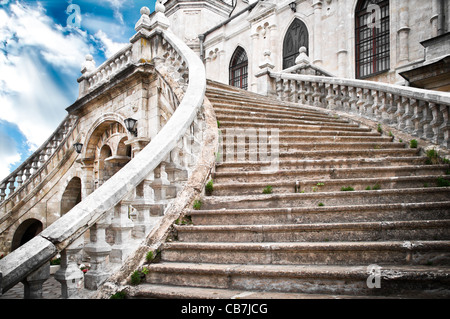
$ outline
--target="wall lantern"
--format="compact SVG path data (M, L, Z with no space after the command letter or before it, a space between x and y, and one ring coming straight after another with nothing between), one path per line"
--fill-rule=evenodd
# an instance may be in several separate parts
M137 130L136 128L137 120L130 118L128 118L124 120L125 125L128 131L136 137L137 137Z
M74 147L76 152L79 154L80 154L82 150L83 144L76 142L78 143L73 144Z
M294 1L295 2L291 2L289 5L292 11L295 12L296 12L297 3Z

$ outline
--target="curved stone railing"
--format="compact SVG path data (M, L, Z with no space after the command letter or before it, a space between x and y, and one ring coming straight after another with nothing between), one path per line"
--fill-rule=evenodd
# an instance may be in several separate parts
M131 63L136 64L152 61L161 74L165 77L172 71L177 71L171 81L182 84L183 92L175 91L175 94L181 94L180 103L171 117L158 134L126 165L96 190L71 210L31 240L4 258L0 262L0 286L3 293L32 274L34 275L58 253L66 257L68 252L65 248L70 248L88 229L95 240L91 246L85 248L90 250L96 258L97 267L112 249L105 246L105 228L113 211L115 227L127 229L127 225L128 207L124 202L133 194L140 192L145 195L146 191L137 189L148 176L154 176L155 180L160 180L167 176L165 161L175 156L179 148L185 149L188 140L193 140L199 132L197 122L202 119L201 112L206 90L206 77L203 63L194 52L168 29L169 23L164 14L164 7L157 1L156 11L151 21L149 15L150 11L146 8L141 9L142 16L136 27L137 33L132 40ZM99 74L98 70L92 70L80 82L80 96L87 94L96 87L86 87L91 76ZM62 265L67 270L70 265L65 257ZM147 45L157 42L161 45ZM190 149L190 156L196 150ZM103 63L102 68L111 64ZM73 250L79 250L78 246Z
M260 85L267 91L262 93L276 95L279 100L309 105L333 110L337 110L358 115L362 117L388 125L416 137L424 139L446 148L450 148L450 94L442 92L419 89L375 82L332 77L278 73L266 70L260 74L260 81L269 81L264 85Z
M74 152L73 145L77 140L78 134L77 129L78 119L72 115L68 115L62 122L46 142L38 149L12 173L0 182L0 225L6 214L9 211L33 189L46 178L56 166L60 164L61 160Z

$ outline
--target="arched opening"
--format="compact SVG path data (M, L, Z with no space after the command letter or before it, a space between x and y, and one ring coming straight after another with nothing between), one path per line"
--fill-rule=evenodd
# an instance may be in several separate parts
M32 239L40 233L43 229L43 224L39 220L33 219L29 219L22 223L17 229L13 237L11 248L11 251L13 251L20 247Z
M242 47L238 47L235 51L232 57L229 70L230 72L230 85L243 89L247 90L248 86L248 59L247 55L245 51Z
M306 26L300 19L295 19L290 26L288 30L284 39L283 46L283 69L291 67L295 65L295 61L299 54L299 49L304 46L307 50L307 55L309 55L309 34Z
M389 0L360 0L356 6L355 17L355 26L356 78L365 78L389 70L390 66L390 53Z
M107 145L103 145L99 153L98 166L98 173L99 187L111 177L114 175L113 167L111 163L106 160L111 157L112 157L112 153L111 148Z
M60 210L61 216L62 216L68 212L79 203L81 202L81 193L82 195L81 188L81 179L77 177L74 177L69 183L66 188L63 194L61 201L61 212Z

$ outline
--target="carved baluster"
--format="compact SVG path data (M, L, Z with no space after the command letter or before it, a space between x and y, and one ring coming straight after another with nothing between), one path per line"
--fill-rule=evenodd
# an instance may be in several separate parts
M393 94L389 93L387 93L387 100L388 106L387 110L388 118L388 123L386 124L395 124L396 120L396 118L395 114L397 110L397 107L396 102L397 96Z
M18 189L22 186L23 182L23 172L22 170L20 171L19 172L17 176L17 189Z
M380 102L380 109L379 109L381 113L381 122L388 124L389 122L389 115L387 111L389 107L388 105L387 98L387 93L385 92L379 92Z
M418 102L414 99L406 98L402 98L402 102L404 106L405 111L401 119L401 120L404 124L403 129L406 132L410 134L413 132L414 128L412 121L413 114L415 105Z
M313 82L312 85L313 90L312 97L313 101L313 105L317 107L321 107L320 96L320 90L319 85L317 82Z
M6 183L4 183L0 185L0 201L4 201L6 198L6 187L7 189Z
M443 140L444 136L443 132L440 128L444 121L443 116L443 115L440 111L440 106L434 103L430 103L429 105L430 109L433 119L430 123L433 133L433 135L431 139L432 142L439 145Z
M276 85L277 99L280 101L282 101L283 87L283 83L281 77L276 77Z
M426 102L422 110L422 118L420 122L423 128L423 131L422 138L429 140L433 138L434 133L433 132L433 128L431 124L433 117L431 109L432 109L430 106L435 104Z
M290 97L289 101L292 102L297 103L298 101L298 97L296 93L297 91L297 81L293 80L290 80Z
M363 104L364 113L361 113L361 115L367 118L372 119L373 117L373 111L374 103L373 96L370 89L364 89L365 101L364 106Z
M283 92L283 96L282 100L285 101L289 101L290 95L291 94L290 89L290 85L289 83L290 81L286 79L283 80L283 85L284 89Z
M327 92L327 96L325 97L326 103L327 104L326 107L327 109L334 110L336 107L334 90L333 89L333 84L331 84L327 83L325 87L325 88Z
M446 105L440 105L440 109L442 116L443 120L443 124L439 127L443 135L443 140L441 144L443 146L447 148L450 148L450 106Z
M340 85L333 85L335 94L335 98L336 110L343 110L342 102L342 98L341 87Z
M423 133L423 126L422 117L424 105L425 104L421 101L416 100L416 102L413 109L414 113L412 119L411 119L414 125L414 130L412 134L413 136L417 137L421 137Z
M341 86L342 100L341 98L343 110L346 112L350 113L351 110L350 109L349 101L348 86Z
M107 215L90 228L90 243L85 246L85 252L90 256L91 268L85 275L85 287L90 290L97 290L100 285L106 280L109 274L105 269L106 260L111 251L111 246L106 241L106 229L110 224L111 214L107 212Z
M9 185L8 187L10 191L9 194L10 197L14 192L16 188L15 183L16 176L14 176L12 177L8 180Z
M401 96L397 95L394 101L397 106L397 109L394 115L396 120L397 125L397 129L402 130L405 126L405 124L403 120L402 121L405 111L405 99Z
M381 119L381 110L380 112L381 105L380 101L379 92L376 90L371 90L372 100L373 100L372 113L372 119L375 121L379 122Z
M358 89L352 86L352 87L349 88L349 103L351 112L357 114L358 112L358 106L357 104L358 100L357 95L359 95L358 90L359 92L359 87Z
M312 95L313 95L311 84L311 82L305 82L306 93L305 94L306 104L309 105L313 105L313 99Z
M352 113L359 114L364 114L364 110L363 112L365 102L365 98L364 89L359 87L357 88L356 89L357 99L356 106L354 110L354 112L352 108Z
M299 103L303 105L307 104L306 103L306 95L305 82L303 81L298 81L298 86L297 84L298 89L298 93Z

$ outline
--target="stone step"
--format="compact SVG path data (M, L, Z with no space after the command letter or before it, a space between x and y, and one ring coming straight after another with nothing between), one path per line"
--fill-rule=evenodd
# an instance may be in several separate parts
M263 243L187 243L175 242L163 244L161 254L162 261L167 262L239 264L253 265L257 264L288 265L367 265L376 264L380 266L384 264L397 265L443 265L450 266L450 241L389 241L369 242L324 242L288 243L271 242Z
M435 187L439 187L438 179L443 178L450 181L450 176L434 175L425 175L423 176L380 177L372 178L365 178L367 177L348 179L326 179L304 180L303 178L297 181L293 179L276 181L270 183L273 193L296 193L336 192L345 187L351 187L357 191L373 191L381 189L387 189ZM255 195L262 194L262 191L268 186L267 182L231 182L229 183L214 183L214 196L251 195Z
M341 168L323 169L275 170L271 171L217 172L212 175L214 182L218 184L226 184L239 182L239 186L243 186L247 183L257 183L268 185L267 183L284 182L291 182L294 188L297 181L301 182L307 180L309 184L311 181L326 182L330 180L351 179L365 178L369 175L371 179L375 178L425 176L444 176L449 168L449 165L422 165L414 166L409 166L365 167ZM372 184L367 184L364 188Z
M281 123L267 123L255 122L255 120L250 118L246 119L241 119L237 118L239 119L227 121L221 120L220 125L221 128L238 128L242 129L255 128L273 129L304 130L309 130L310 132L321 131L328 131L333 130L337 131L358 132L367 132L371 131L370 128L365 128L359 127L355 125L334 124L326 123L307 123L303 124Z
M426 298L433 297L448 298L450 294L449 290L450 282L448 269L435 267L386 265L379 268L380 279L378 288L369 288L368 281L374 285L375 280L370 278L372 268L367 265L345 266L258 265L233 264L179 263L174 262L149 265L150 272L146 277L146 284L139 286L139 295L149 297L169 298L186 296L186 297L238 299L250 298L254 299L267 298L342 298L372 296L410 296ZM132 295L137 296L136 289ZM182 289L189 288L189 292Z
M348 123L348 120L342 119L338 117L331 116L327 114L317 112L307 109L298 109L284 108L282 109L278 108L274 109L261 106L253 105L242 104L236 105L230 104L223 100L219 100L214 102L214 109L217 116L219 117L224 115L229 116L233 115L235 116L239 115L250 116L257 118L263 117L265 118L269 117L280 118L306 118L304 117L319 119L323 119L331 121L339 122Z
M321 118L309 116L296 116L298 117L290 116L284 116L286 117L276 116L276 117L272 115L268 116L262 113L261 116L256 116L251 112L240 115L230 115L216 114L217 119L220 123L225 122L231 122L235 121L256 123L262 124L267 123L267 124L271 123L292 124L290 125L300 124L323 125L332 126L355 127L359 127L359 125L355 124L348 123L347 121L337 121L330 118Z
M363 205L386 204L405 203L424 202L438 202L447 201L450 197L450 187L444 187L434 188L423 188L396 189L369 191L345 191L335 192L313 193L277 194L246 195L240 196L208 196L203 198L202 209L208 210L227 209L236 209L298 207L317 207L320 203L324 203L328 206L342 206Z
M336 206L311 207L273 208L241 209L196 210L191 210L186 213L191 219L194 225L256 225L289 224L334 223L360 222L395 221L429 220L450 219L450 201L443 201L441 202L412 203L374 204L370 205Z
M256 300L277 299L288 300L292 299L296 300L315 299L369 299L377 298L376 296L362 296L346 295L324 294L292 293L258 291L212 288L189 286L161 285L154 284L141 284L129 290L126 298L135 299L186 299L207 300L211 299L216 300L214 304L217 305L217 299L230 300L236 299L241 300L251 299ZM261 302L261 308L256 307L258 312L265 312L264 302ZM232 307L230 303L228 311L233 312ZM224 308L220 308L222 313L228 309ZM413 293L416 298L420 298L417 293ZM386 295L379 298L387 299ZM267 308L273 309L273 306ZM432 296L435 297L434 293Z
M268 225L238 225L184 226L175 225L178 236L178 241L183 242L233 242L237 243L254 242L260 243L273 242L325 242L348 241L379 241L398 240L450 240L450 220L427 220L425 221L360 222L342 223L293 224L288 224L280 225L276 224Z
M279 156L279 160L322 160L337 159L335 160L344 159L365 159L370 158L399 157L408 157L415 156L419 155L420 150L416 149L409 149L402 148L398 149L369 149L353 150L355 149L347 150L324 150L306 151L302 151L280 152ZM230 159L231 162L235 162L234 161Z
M398 149L405 148L405 144L401 143L387 142L308 142L285 143L279 142L275 145L270 143L276 143L272 140L268 143L261 143L267 148L277 147L280 152L304 151L327 150L356 150L379 149ZM259 143L256 143L250 139L247 143L227 141L225 136L225 142L222 149L227 150L229 145L234 146L235 152L238 150L244 152L244 151L249 152L250 151L257 152L261 147Z
M380 167L388 165L393 166L419 165L424 164L427 157L387 157L383 158L341 159L317 160L280 160L278 165L279 170L314 169L321 168L321 169L344 168L367 167ZM221 173L225 173L234 172L238 174L243 171L268 171L272 163L270 162L249 161L245 162L227 162L216 164L216 172Z
M281 133L277 136L280 143L285 144L290 143L288 144L305 143L307 142L312 143L325 143L329 142L338 143L351 143L349 142L358 143L376 143L380 142L385 143L391 142L393 141L391 137L381 136L360 136L356 135L352 136L346 136L324 135L285 135ZM246 140L262 142L267 142L267 139L272 139L271 131L264 131L262 135L254 134L250 134L244 131L242 132L237 129L233 128L229 134L235 135L235 142L237 138L237 133L239 133L239 136L245 135ZM221 133L224 142L226 142L227 134L227 129L221 129ZM260 133L258 130L256 133Z

